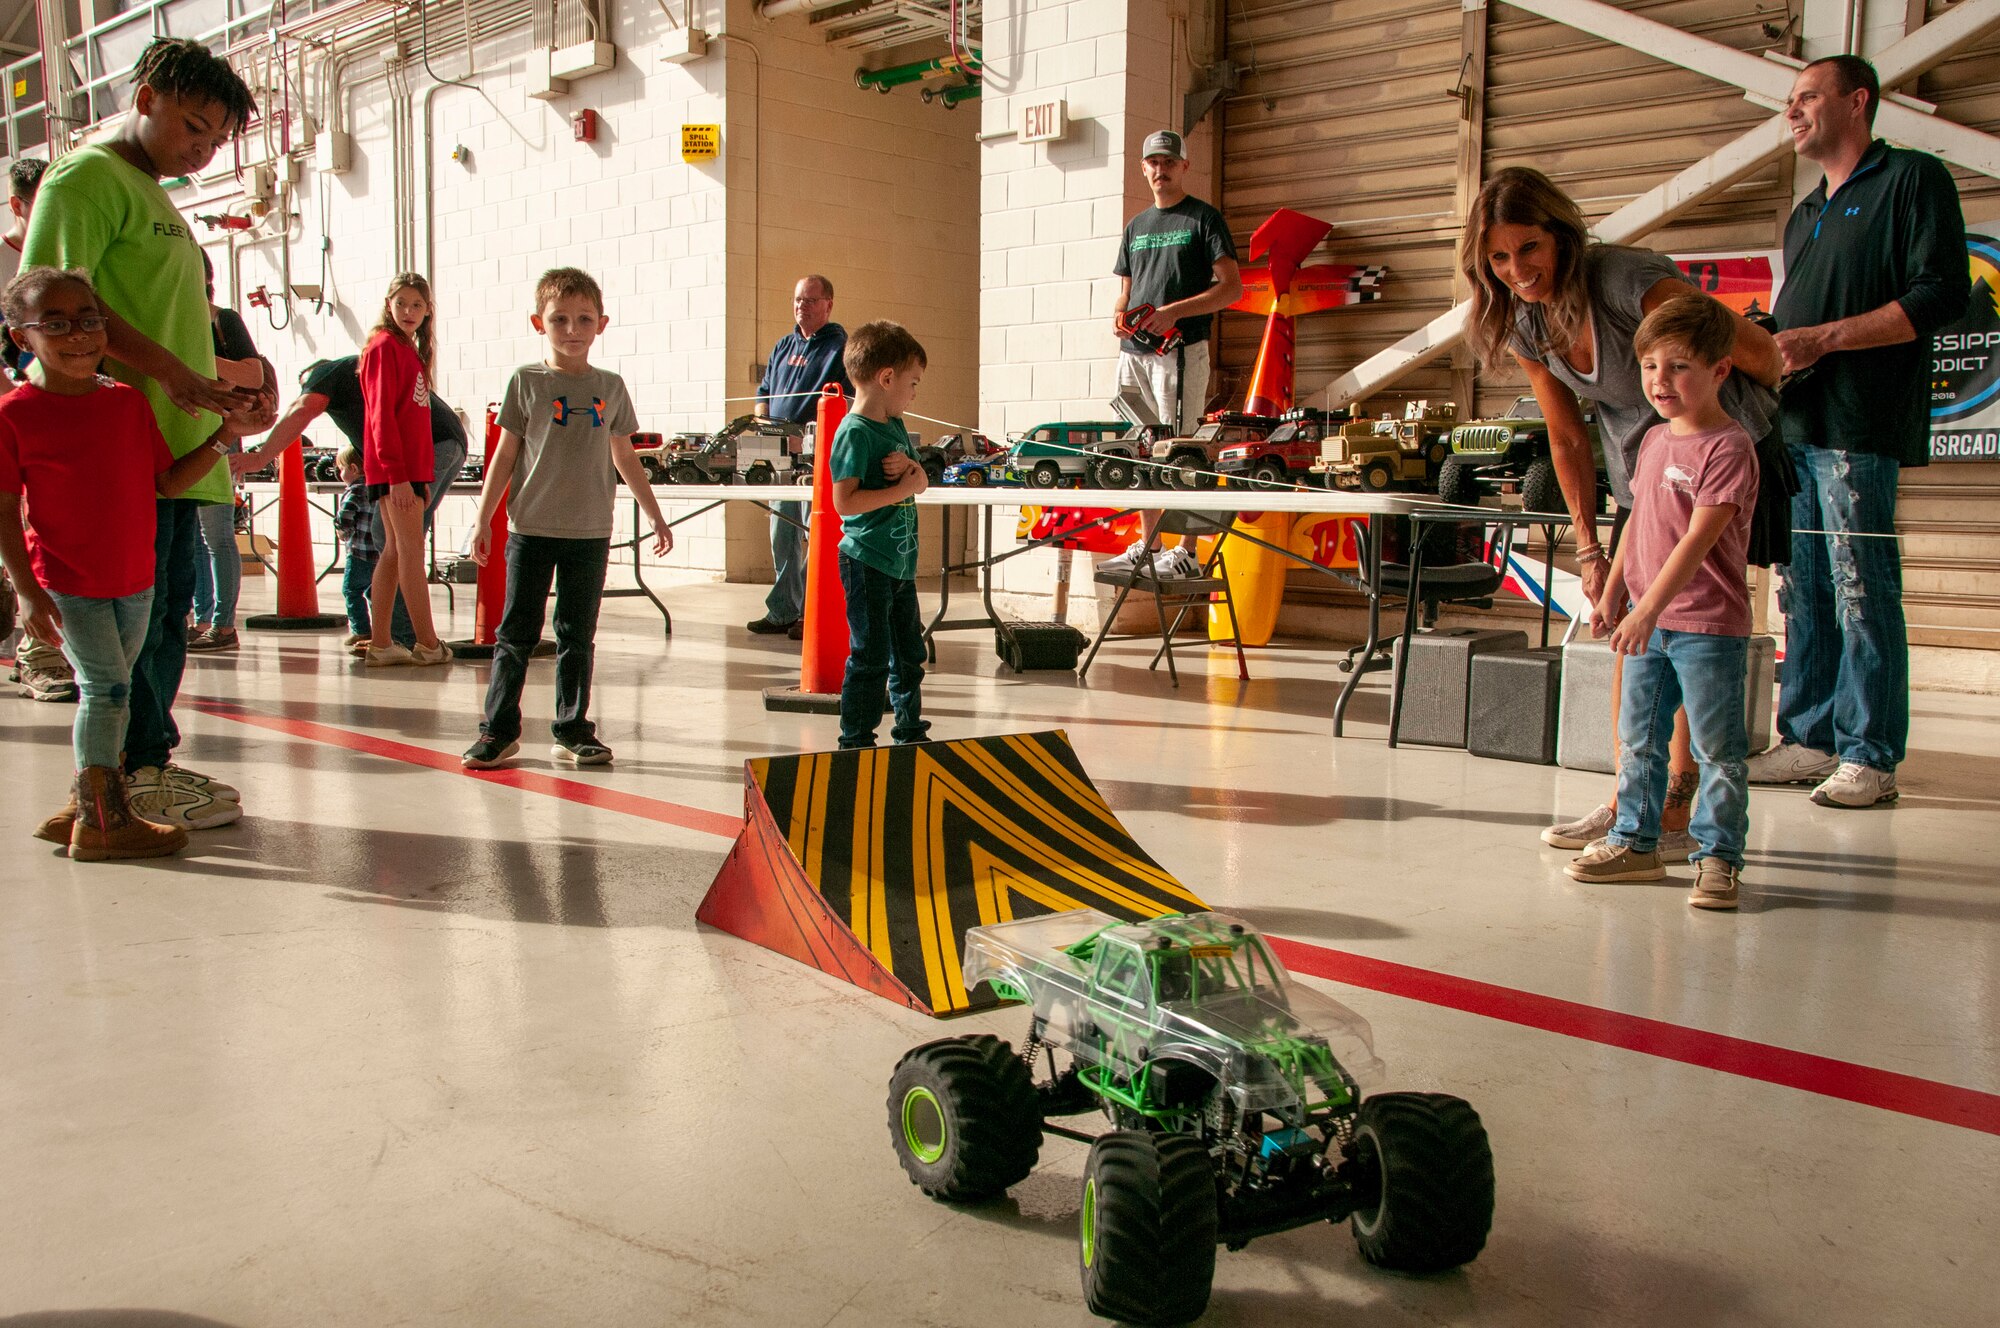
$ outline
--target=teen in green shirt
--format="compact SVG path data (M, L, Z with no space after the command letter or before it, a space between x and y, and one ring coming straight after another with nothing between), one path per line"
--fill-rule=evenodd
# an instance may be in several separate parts
M227 63L193 40L158 39L145 48L135 68L133 104L117 137L63 156L46 173L23 245L23 265L84 269L99 291L114 373L144 390L173 455L184 456L217 435L260 432L275 413L275 397L239 395L216 378L201 253L189 227L158 181L199 172L256 110L249 90ZM197 570L199 504L233 501L229 471L219 457L216 467L181 498L159 500L155 536L155 589L150 627L132 676L125 759L133 808L148 819L196 830L226 824L242 815L235 789L170 761L180 736L171 711L185 665L186 625Z

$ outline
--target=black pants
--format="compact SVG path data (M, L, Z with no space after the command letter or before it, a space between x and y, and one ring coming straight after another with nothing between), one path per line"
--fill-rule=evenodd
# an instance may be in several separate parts
M841 694L841 729L838 744L841 749L874 747L876 730L884 710L885 691L894 711L893 740L898 743L922 742L930 727L921 717L920 689L926 655L915 584L887 574L842 553L838 559L850 632L850 649Z
M187 653L187 618L193 603L200 548L198 502L186 499L161 499L156 501L155 581L149 629L133 670L125 744L127 772L166 765L181 737L172 712L185 669Z
M594 654L594 641L609 557L610 539L565 539L513 534L507 539L506 554L508 577L505 610L497 631L491 678L481 727L483 735L505 744L521 737L520 697L530 656L539 639L552 582L555 595L553 622L556 645L556 717L551 729L557 740L569 744L595 738L594 726L587 718Z

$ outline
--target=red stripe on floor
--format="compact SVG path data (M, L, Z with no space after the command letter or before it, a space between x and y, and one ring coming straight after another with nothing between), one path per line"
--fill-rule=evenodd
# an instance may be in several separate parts
M1972 1130L2000 1135L2000 1096L1902 1074L1300 942L1271 937L1272 949L1296 972L1537 1029Z
M1310 976L1780 1086L2000 1136L2000 1095L1994 1094L1320 946L1273 936L1270 945L1290 969ZM744 828L741 818L526 770L464 771L455 756L422 747L309 721L255 714L227 702L197 702L204 713L295 737L466 776L732 839Z
M457 756L406 743L305 720L256 714L225 702L197 702L197 708L208 714L295 737L464 776L731 839L744 828L742 818L530 770L510 768L486 771L464 770Z

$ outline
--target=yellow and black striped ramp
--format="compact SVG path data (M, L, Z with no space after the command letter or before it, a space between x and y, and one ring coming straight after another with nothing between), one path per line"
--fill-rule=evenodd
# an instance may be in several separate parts
M1063 732L1035 733L747 761L745 827L697 913L698 919L922 1011L942 1016L973 1007L960 975L964 932L972 926L1085 907L1134 920L1207 907L1133 841L1085 773Z

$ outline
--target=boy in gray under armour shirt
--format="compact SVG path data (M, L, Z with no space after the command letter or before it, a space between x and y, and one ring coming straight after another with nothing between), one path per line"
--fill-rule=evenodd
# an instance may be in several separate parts
M522 723L519 702L528 660L540 634L553 581L557 701L552 753L559 762L597 766L613 759L588 717L595 634L612 535L617 478L622 476L650 523L654 554L669 552L673 540L629 440L638 425L624 382L617 374L590 365L590 347L607 323L599 284L578 268L546 271L537 283L532 324L549 341L547 359L518 369L510 380L498 418L502 438L486 472L471 555L483 565L491 555L490 524L503 499L509 502L506 606L497 637L480 738L461 757L465 768L486 769L501 765L518 750Z

